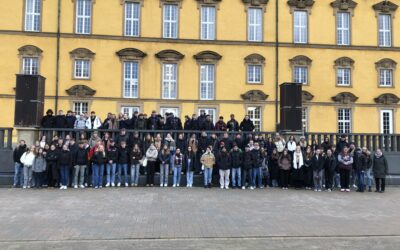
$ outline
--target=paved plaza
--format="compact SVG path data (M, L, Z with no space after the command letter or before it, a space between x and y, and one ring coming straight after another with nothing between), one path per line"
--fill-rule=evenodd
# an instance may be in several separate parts
M318 192L270 189L266 190L229 190L194 188L128 188L93 190L26 190L1 188L0 193L0 249L239 249L275 249L279 248L304 249L400 249L400 188L388 188L385 194L369 193Z

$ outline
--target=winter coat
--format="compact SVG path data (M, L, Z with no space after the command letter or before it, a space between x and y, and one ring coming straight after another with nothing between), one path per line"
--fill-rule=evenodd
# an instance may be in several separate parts
M31 152L25 152L21 157L20 162L26 167L32 167L33 164L35 159L35 154Z
M326 156L324 160L324 163L325 171L333 172L335 171L337 166L337 162L335 156L333 155L330 157Z
M72 156L70 151L66 150L62 150L59 154L58 161L59 166L66 166L71 167L72 165Z
M284 151L285 145L285 143L286 145L285 140L281 139L279 141L275 141L274 143L276 147L278 153L282 153Z
M153 146L152 144L146 152L146 157L148 161L152 161L155 162L157 160L158 156L158 152L154 145Z
M173 157L173 161L174 167L181 166L183 165L184 157L185 156L181 153L177 154L174 154Z
M202 122L202 126L200 128L201 130L206 131L213 131L214 129L214 125L212 121L205 120L203 124Z
M230 153L231 167L234 168L238 168L242 167L243 156L241 151L239 150L232 150Z
M164 152L160 151L158 155L158 157L162 164L164 162L165 164L169 164L170 159L170 155L169 153L165 154Z
M366 153L363 152L360 157L361 158L362 170L365 171L368 169L370 169L372 165L372 161L371 156Z
M186 153L187 149L188 148L187 143L185 139L180 139L178 138L175 143L177 149L178 148L182 151L180 152Z
M225 122L223 121L218 121L215 125L215 130L218 131L225 131L227 130L227 126Z
M65 128L67 127L67 123L66 116L64 115L59 115L55 116L55 122L54 127L57 128Z
M46 154L46 161L49 163L57 163L58 161L59 152L56 150L49 150Z
M302 152L300 150L300 153L294 152L293 157L293 168L295 169L299 169L304 165L303 156Z
M86 122L85 118L80 118L76 120L74 124L74 128L77 129L85 129L86 127Z
M169 150L171 151L175 151L176 149L176 145L175 141L171 138L172 139L165 139L164 141L164 145L167 145Z
M345 155L341 153L341 154L338 155L338 166L340 169L344 169L350 171L352 168L353 161L353 157L349 154Z
M262 155L260 150L253 149L252 151L251 149L253 164L253 168L263 167L262 166L264 158Z
M66 128L70 128L70 129L74 128L75 121L77 120L75 116L71 115L67 115L66 118Z
M94 120L92 123L91 117L88 117L86 121L86 128L91 129L98 129L102 124L100 118L96 116L94 119Z
M135 128L139 130L145 130L147 127L147 123L146 119L142 118L138 118L136 122L136 126Z
M222 151L217 155L216 159L216 163L219 169L223 170L227 170L230 169L231 165L231 161L230 156L228 152L222 152Z
M21 163L21 158L23 154L27 151L27 146L25 145L23 146L19 146L14 149L13 154L13 158L14 162L19 163Z
M320 154L317 158L317 154L316 156L315 154L311 160L311 164L313 171L320 171L324 169L324 162L325 164L324 158Z
M287 156L283 155L279 158L278 162L280 169L285 170L290 170L291 168L291 158L289 154L285 155Z
M91 159L91 161L94 163L92 164L103 165L105 162L106 158L105 153L98 151L94 153Z
M118 150L118 161L117 159L118 164L128 164L129 162L129 150L126 146L125 148L119 147Z
M46 161L44 157L35 157L34 163L33 163L32 167L32 171L36 173L41 173L45 171L46 169Z
M78 148L78 149L75 154L74 159L74 164L77 165L87 165L88 163L88 151L86 149L82 148Z
M115 146L110 146L106 152L107 163L110 163L108 162L112 161L112 163L116 163L118 159L118 148Z
M388 164L386 159L384 155L379 156L375 155L374 154L373 161L373 167L372 171L373 171L374 178L386 178L386 175L388 175Z
M240 123L240 127L239 127L241 131L247 132L251 132L253 131L255 127L253 123L250 119L246 120L247 119L242 119L244 120Z
M200 161L202 165L204 165L205 168L213 168L213 167L215 163L215 158L214 154L210 152L209 153L205 152L207 153L204 153L201 157Z
M41 121L41 127L44 128L53 128L55 124L54 116L52 115L47 115L43 117Z
M228 131L239 131L239 126L238 122L234 119L232 119L227 122L227 127Z
M130 156L130 161L132 165L136 165L140 163L140 160L142 160L143 156L142 152L140 151L137 152L131 151Z
M195 169L196 154L193 152L189 153L186 153L184 156L183 167L186 171L187 172L193 172Z
M253 166L253 155L251 151L248 151L243 153L243 168L244 170L248 170L252 168Z

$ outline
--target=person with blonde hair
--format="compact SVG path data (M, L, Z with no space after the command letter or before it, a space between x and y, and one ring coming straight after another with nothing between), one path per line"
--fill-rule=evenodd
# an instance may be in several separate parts
M23 186L24 190L26 188L31 188L32 174L32 166L33 166L36 155L35 146L31 146L28 151L27 151L21 156L20 161L23 165L24 181Z

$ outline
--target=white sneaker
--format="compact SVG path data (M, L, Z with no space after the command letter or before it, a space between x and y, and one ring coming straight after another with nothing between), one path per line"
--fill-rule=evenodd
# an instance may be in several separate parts
M220 186L221 189L225 188L223 187L225 186Z
M80 185L80 189L81 187L82 189L86 187L84 185Z
M173 184L173 187L176 187L176 184Z
M314 189L314 192L318 192L318 189Z
M319 189L318 188L318 192L321 192L323 190Z
M113 183L110 184L112 185L110 186L115 187L115 184Z
M227 186L226 185L225 189L229 190L229 187Z
M58 189L63 190L64 188L64 186L60 186L60 188Z
M107 187L111 186L110 185L110 183L108 183L104 186Z
M245 190L247 188L244 186L243 185L242 190Z
M164 187L168 187L168 184L164 184Z
M26 189L26 186L23 186L23 189Z
M64 186L64 190L67 190L67 186Z
M344 192L345 192L345 189L342 189L339 191Z
M254 187L251 186L250 189L253 190L254 190Z
M128 187L128 183L125 183L125 187Z
M74 189L77 189L78 187L78 185L74 185Z
M181 186L179 185L181 184L177 184L177 187Z
M163 187L164 185L165 184L160 184L160 187Z
M28 189L32 188L30 187L32 186L27 186Z
M118 183L117 186L120 187L121 185L121 183Z

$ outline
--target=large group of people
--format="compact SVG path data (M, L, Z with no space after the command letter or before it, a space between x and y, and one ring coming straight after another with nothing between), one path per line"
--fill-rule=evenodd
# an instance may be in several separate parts
M373 181L377 192L385 192L385 178L388 172L388 162L379 148L373 154L366 148L359 148L343 134L335 146L327 136L322 143L314 140L310 144L303 135L297 142L293 135L286 140L277 133L271 138L259 133L233 133L212 131L252 131L254 127L247 116L240 125L234 119L233 114L227 125L221 119L211 127L209 116L203 114L198 117L194 116L185 121L185 128L190 125L190 130L199 131L187 133L179 131L160 133L151 131L160 129L163 118L155 113L145 120L142 114L136 114L126 123L130 126L120 128L122 121L118 122L119 126L114 128L111 121L116 117L111 116L103 124L93 111L91 116L85 119L85 129L96 129L79 134L79 138L75 138L73 133L67 133L63 138L57 133L48 138L49 134L43 133L42 138L29 148L22 139L14 151L15 170L14 187L31 188L56 187L61 189L74 188L130 187L159 185L163 187L185 185L192 188L195 173L202 175L204 188L218 186L222 189L238 188L243 189L252 189L270 187L286 189L291 188L330 192L335 189L344 192L354 189L359 192L372 191ZM180 123L179 119L168 113L164 125L173 131L173 126ZM105 129L111 129L119 131L115 134L89 127L88 124L96 124ZM44 125L49 125L51 113L43 117ZM56 117L51 118L56 124L61 121ZM140 181L140 175L145 175L147 179ZM144 120L146 132L141 131ZM72 123L76 124L82 118L78 118ZM173 176L170 182L169 175ZM64 120L69 120L67 115ZM185 175L186 179L180 178Z

